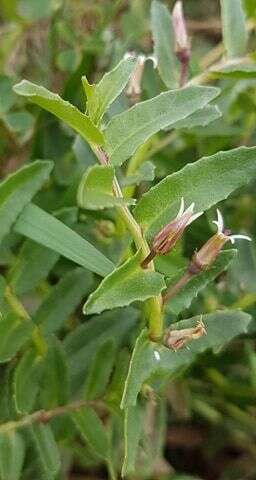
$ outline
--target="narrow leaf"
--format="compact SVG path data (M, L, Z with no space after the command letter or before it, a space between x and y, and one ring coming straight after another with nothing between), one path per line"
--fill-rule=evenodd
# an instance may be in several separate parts
M105 131L107 151L113 165L120 165L136 151L138 147L142 144L155 133L164 128L170 126L174 127L176 122L186 119L191 114L205 106L219 94L219 89L212 87L192 87L183 88L183 89L167 91L151 99L139 103L128 110L114 117L108 124Z
M92 293L85 304L83 310L85 314L100 313L105 310L106 310L129 305L133 302L138 301L143 301L159 294L165 287L165 283L162 275L156 272L141 268L140 264L142 260L142 258L140 250L137 254L122 265L102 281L97 290Z
M107 258L92 245L60 221L35 205L29 204L23 211L14 227L15 231L55 251L76 263L104 277L113 270L114 266Z
M49 334L58 331L65 323L69 316L76 308L80 303L82 299L91 290L93 279L91 273L81 268L77 268L65 274L62 278L50 291L36 312L33 319L35 323L37 323L44 334Z
M85 388L85 399L92 400L101 397L104 393L108 383L112 370L115 358L115 354L116 350L113 340L108 339L103 345L102 344L96 353L87 376Z
M207 105L207 106L197 111L188 117L184 120L182 120L176 123L174 127L170 127L165 128L165 130L169 130L173 128L178 129L189 129L194 128L200 126L204 127L211 123L212 122L220 118L222 115L221 111L219 110L217 106L209 105Z
M179 207L181 198L184 197L186 206L195 201L195 212L208 209L213 205L228 197L234 190L246 184L256 176L256 147L250 148L243 147L232 150L218 153L208 157L204 157L195 163L186 165L183 169L174 174L168 176L145 194L135 208L135 215L137 220L142 226L144 231L148 231L148 235L152 235L177 214Z
M228 58L232 58L242 56L246 53L247 35L246 28L245 15L242 4L242 0L221 0L221 6L222 28L223 38L226 51Z
M11 312L4 317L0 316L0 362L6 362L12 359L20 349L31 337L34 327L33 323L30 321L25 321L21 319Z
M1 227L0 236L0 243L5 235L10 232L11 227L23 209L31 200L47 179L53 167L53 163L51 162L39 160L23 167L13 174L7 177L4 181L0 183L0 223Z
M167 310L177 315L183 310L189 307L192 301L198 294L201 290L205 288L207 284L211 282L222 272L227 269L231 262L236 257L237 251L235 250L228 250L220 253L217 259L213 265L207 270L197 275L193 276L185 286L179 291L175 297L170 300L167 306ZM175 280L171 283L175 284ZM176 277L176 281L178 280Z
M135 464L138 454L139 442L141 437L143 424L143 411L140 404L138 402L137 405L129 407L125 410L124 425L125 452L124 462L122 468L122 476L131 475L135 470Z
M20 360L15 370L14 377L13 387L14 391L14 396L16 407L17 413L29 413L33 409L37 395L38 395L42 371L43 360L42 357L38 356L35 350L32 348L26 351Z
M111 166L105 166L95 165L88 168L82 178L78 190L77 199L78 205L82 208L93 210L96 210L129 204L133 204L136 202L131 199L118 198L113 195L113 182L115 174L114 168Z
M175 52L175 39L172 24L172 18L166 6L158 1L154 0L151 5L151 23L154 45L154 54L157 61L159 74L166 85L170 89L178 87L179 67Z
M25 445L22 437L19 433L11 432L12 433L0 434L0 476L1 480L19 480L21 476L21 473L24 461L25 453Z
M66 355L61 342L53 336L48 343L48 349L43 368L43 374L40 398L43 408L49 410L68 403L69 391L69 384L67 360Z
M212 68L211 71L214 77L222 78L241 79L255 79L256 77L256 64L254 63L231 63L218 68Z
M44 480L55 480L57 474L61 467L59 452L54 436L51 429L49 425L41 424L34 424L29 427L30 436L36 455L37 463L40 473L41 478Z
M88 406L80 409L79 411L73 413L72 417L75 424L82 437L89 445L98 456L108 461L110 454L110 445L108 437L105 431L102 423L98 416L92 408Z
M169 377L173 376L178 373L181 369L188 366L196 359L197 355L209 349L218 350L226 345L234 338L242 333L246 333L249 324L252 316L240 311L222 311L181 321L171 326L174 330L188 328L195 325L198 320L202 320L206 328L207 334L199 339L189 343L189 350L185 348L175 352L148 340L148 333L145 329L138 338L134 349L130 365L121 406L125 408L135 405L138 394L142 386L152 375L160 373Z
M97 144L103 144L103 137L101 133L86 115L81 112L74 106L68 102L63 100L59 95L51 92L45 88L32 83L26 80L23 80L14 86L14 91L18 94L24 96L33 103L38 105L53 114L66 123L78 133L87 141Z
M89 85L85 76L82 80L87 97L87 104L88 114L92 121L97 125L108 108L124 89L129 79L135 64L135 59L131 58L121 60L115 68L109 72L105 74L98 84L94 85Z

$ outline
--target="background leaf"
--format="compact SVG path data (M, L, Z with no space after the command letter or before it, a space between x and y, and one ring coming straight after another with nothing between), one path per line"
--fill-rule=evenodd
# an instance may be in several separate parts
M110 445L108 437L105 431L102 423L98 416L95 412L93 408L88 406L80 409L79 411L72 413L72 417L76 426L82 437L86 441L99 457L108 460L110 455Z
M9 232L11 227L25 206L26 206L48 178L53 166L52 162L38 160L29 165L27 165L8 177L0 185L0 222L1 226L0 241L1 242L5 235Z
M33 348L32 348L24 353L17 366L15 370L13 386L14 390L14 395L16 408L18 413L30 413L34 406L39 390L40 383L42 372L43 358L39 356Z
M37 462L40 474L41 480L55 480L57 474L60 469L60 458L58 448L53 434L51 429L49 425L39 424L34 424L29 427L29 432L36 455Z
M15 432L3 434L0 435L0 474L1 480L20 480L25 454L25 446L23 438L20 434Z
M129 407L125 411L124 427L125 449L125 455L123 464L122 469L122 476L124 477L135 472L135 463L137 456L138 451L139 443L141 437L143 425L143 411L141 406L138 402L137 405Z
M221 0L221 8L222 26L223 38L226 51L228 58L238 57L244 55L246 51L247 37L246 29L245 16L241 0Z
M33 323L28 320L24 321L24 319L19 318L16 314L8 313L9 314L0 317L0 362L6 362L12 359L15 355L21 348L31 337L34 327Z

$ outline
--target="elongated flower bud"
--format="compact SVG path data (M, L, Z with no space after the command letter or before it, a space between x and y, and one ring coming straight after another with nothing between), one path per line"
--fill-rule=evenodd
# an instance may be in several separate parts
M234 243L236 239L243 239L251 241L250 237L243 235L231 235L230 231L224 228L224 223L223 218L219 210L217 210L217 221L212 222L217 225L217 233L210 238L203 246L199 251L194 254L192 261L188 269L189 272L193 274L199 273L201 271L205 270L213 264L226 242L231 241L231 243Z
M150 59L153 63L154 68L156 68L157 64L155 57L151 56L146 56L142 54L136 56L136 53L132 52L127 52L129 53L126 53L124 58L131 58L129 57L136 58L137 56L137 60L133 71L130 78L126 91L126 95L130 97L139 97L141 94L141 89L142 77L145 65L145 62Z
M152 243L151 247L151 251L148 257L143 261L142 266L146 267L149 262L157 255L164 255L170 252L180 238L183 234L187 226L191 224L194 220L200 216L204 212L200 212L196 214L193 213L194 207L194 202L184 211L184 200L182 197L180 209L175 219L169 223L163 228L160 231L155 237Z
M188 72L189 61L191 56L191 52L190 41L187 32L185 19L183 13L183 8L182 1L178 0L175 5L172 14L172 20L175 37L176 43L176 48L175 52L178 59L181 65L180 87L184 86L187 80Z

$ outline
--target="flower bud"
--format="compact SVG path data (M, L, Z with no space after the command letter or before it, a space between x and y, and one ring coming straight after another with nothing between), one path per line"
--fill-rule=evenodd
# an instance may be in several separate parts
M137 56L137 60L133 71L130 78L127 89L126 90L126 95L130 97L139 97L141 94L141 89L142 77L145 65L146 60L152 60L154 68L156 68L157 64L155 57L151 56L146 56L142 54L141 54ZM136 58L136 53L132 52L129 52L125 54L124 58Z
M163 342L166 347L175 351L176 351L185 346L190 341L198 339L207 333L205 326L202 320L199 320L195 327L185 329L177 330L168 330L165 334Z
M183 55L187 55L189 60L190 54L190 43L187 32L185 18L184 20L182 1L178 0L176 3L173 10L172 17L173 26L176 42L176 51L177 55L181 54Z

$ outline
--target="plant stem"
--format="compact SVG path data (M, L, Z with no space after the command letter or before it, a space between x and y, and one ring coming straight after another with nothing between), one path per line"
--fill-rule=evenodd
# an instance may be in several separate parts
M146 301L146 307L150 338L154 341L158 341L162 337L163 331L162 308L162 299L161 294L157 296L153 297ZM147 257L150 252L147 242L143 236L141 229L127 206L118 207L118 211L126 226L132 236L137 249L141 251L143 256ZM109 163L107 154L101 148L92 146L92 148L99 161L102 165L106 165ZM123 198L123 195L116 176L113 183L113 192L116 197ZM154 265L151 261L147 267L152 271L154 271Z
M10 421L0 425L0 434L4 433L8 433L14 430L31 425L33 423L45 423L49 422L52 418L72 412L78 410L83 407L87 405L91 405L93 406L102 404L100 401L95 401L79 400L63 406L59 406L51 410L39 410L16 421Z
M188 271L178 280L179 281L169 288L163 296L163 303L166 303L178 293L180 289L184 287L188 282L193 275L194 274Z
M5 289L5 298L8 303L13 311L17 316L25 321L30 321L31 317L26 310L23 305L12 291L8 285ZM32 334L32 339L37 351L40 356L44 356L47 350L47 345L44 338L41 333L38 327L35 324Z

